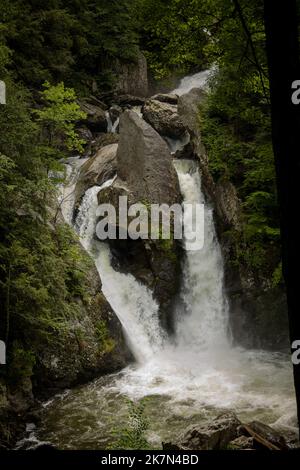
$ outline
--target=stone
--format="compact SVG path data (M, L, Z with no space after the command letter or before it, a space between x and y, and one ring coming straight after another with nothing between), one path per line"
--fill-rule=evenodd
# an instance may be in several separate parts
M118 144L111 144L103 147L92 157L89 159L82 165L75 189L75 206L77 206L83 196L88 189L96 185L101 186L104 182L113 177L116 173L117 164L116 159Z
M144 105L142 111L144 119L160 134L166 136L173 138L178 138L182 137L186 133L186 129L183 122L178 114L176 105L165 102L161 102L153 99L149 99Z
M120 137L117 155L117 173L120 179L125 181L135 196L137 201L146 201L149 203L164 203L170 205L181 201L179 185L177 175L173 166L171 154L166 143L156 131L133 111L125 111L122 115L120 121Z
M287 450L288 446L286 441L284 437L277 431L273 428L265 424L258 421L253 421L240 428L240 433L246 434L248 436L253 437L257 444L259 444L264 447L263 441L260 442L260 438L268 443L269 443L279 450Z
M181 202L181 195L177 175L173 166L171 154L165 141L155 130L134 112L127 110L121 115L120 124L120 137L117 155L117 172L118 176L112 186L101 191L98 195L98 204L111 203L118 210L119 196L127 196L129 205L140 202L147 206L154 203L159 204L164 203L170 205ZM172 329L172 315L173 303L179 289L180 273L181 249L177 240L151 240L133 240L128 238L124 240L109 240L111 251L113 255L113 265L118 271L132 274L137 280L151 288L153 295L160 307L159 313L162 326L168 329ZM118 225L117 230L123 230Z
M139 106L143 106L145 103L145 98L140 97L128 94L120 94L122 95L115 96L114 99L114 103L122 107Z
M177 105L178 103L178 95L174 94L164 94L160 93L162 94L157 94L150 98L153 100L155 100L164 103L168 103L173 105Z
M229 443L228 448L231 450L253 450L254 448L254 440L252 437L240 436Z
M192 426L179 438L177 442L171 443L163 443L163 450L215 450L226 449L229 443L239 436L237 430L241 423L233 412L227 412L220 415L211 422L197 426Z
M190 92L179 97L178 102L178 113L184 125L189 131L191 134L196 135L199 133L199 107L204 101L206 97L206 93L201 89L194 88Z

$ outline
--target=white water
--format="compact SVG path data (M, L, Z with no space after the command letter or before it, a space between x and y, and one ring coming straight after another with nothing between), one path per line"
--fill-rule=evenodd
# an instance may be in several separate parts
M196 88L200 88L204 89L207 88L207 81L210 75L211 71L210 69L188 76L184 77L180 82L178 87L172 91L172 94L176 94L180 96L189 92L191 89Z
M107 128L107 132L110 133L116 133L119 125L119 120L120 122L119 116L113 123L111 117L108 111L106 112Z
M175 436L192 422L197 423L224 409L235 410L241 419L258 419L286 431L296 431L295 400L293 390L292 370L288 357L282 354L259 351L249 351L231 346L228 324L228 303L223 291L223 269L220 249L215 233L212 208L205 204L205 242L203 250L196 252L187 252L183 268L183 283L177 311L176 332L174 338L166 338L159 325L157 305L148 289L137 282L133 276L116 272L112 267L109 248L94 238L96 220L97 192L104 188L95 187L87 191L77 217L76 228L85 247L92 255L102 280L104 294L121 321L130 346L137 360L136 364L128 367L118 374L102 379L69 394L61 400L56 401L49 413L48 421L54 430L50 435L52 441L65 448L97 448L100 442L106 443L102 435L109 435L113 419L116 424L125 419L123 395L134 399L149 397L149 416L152 424L150 440L159 445L163 436ZM176 160L175 164L183 197L185 202L205 202L201 189L201 178L193 162ZM208 76L208 71L183 79L175 93L182 94L197 86L203 86ZM47 428L44 437L49 438Z
M144 286L137 282L133 275L119 273L112 268L110 252L109 248L106 244L99 241L94 238L96 219L96 211L98 206L97 199L98 191L111 184L114 180L110 180L100 187L93 187L87 191L81 205L76 221L76 227L79 233L83 245L92 255L101 278L102 282L102 289L104 294L117 314L122 324L132 351L136 359L139 363L143 363L152 357L155 352L162 347L164 335L159 326L158 313L158 305L154 300L150 291Z
M58 200L62 213L64 220L70 225L72 224L72 220L73 216L75 200L75 190L76 184L81 167L88 159L82 159L79 157L72 157L67 160L65 169L66 173L65 180L64 184L60 186L60 192Z
M187 251L185 260L182 293L183 302L186 308L186 315L180 314L178 318L177 333L179 345L195 349L195 352L206 351L216 348L229 348L228 333L228 304L223 292L223 269L221 252L216 237L213 219L213 209L205 204L204 233L204 246L202 250L196 251ZM196 163L186 160L176 160L175 165L184 202L190 204L205 203L201 188L200 176ZM189 219L185 225L185 236L190 240L190 231L194 226L195 221Z

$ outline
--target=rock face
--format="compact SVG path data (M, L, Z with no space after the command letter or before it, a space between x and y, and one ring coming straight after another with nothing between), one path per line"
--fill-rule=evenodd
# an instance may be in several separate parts
M117 172L120 179L125 180L135 196L137 200L144 200L153 203L159 203L172 204L181 201L178 179L174 168L173 168L171 156L167 145L154 129L145 122L134 112L130 111L126 111L121 117L120 124L120 138L117 156Z
M127 94L136 96L141 97L147 96L148 92L148 79L147 62L145 56L139 51L136 58L135 62L126 63L116 60L112 67L113 71L117 77L116 91L120 94Z
M131 358L124 339L121 324L102 293L100 277L91 259L87 282L89 290L87 294L89 298L87 305L78 298L79 312L79 317L70 319L67 331L67 338L58 338L49 346L42 344L37 348L36 355L37 359L33 379L33 389L35 396L48 395L57 391L89 380L100 375L117 370L125 366ZM84 256L89 257L84 251Z
M97 185L101 186L104 182L113 177L116 173L117 164L116 159L118 144L111 144L103 147L92 157L89 159L82 165L75 191L75 205L77 206L86 191L93 186Z
M238 436L238 432L237 430L241 423L233 413L224 413L208 424L200 426L194 426L190 428L181 436L177 442L173 444L169 443L163 443L163 450L214 450L225 449L230 442Z
M211 421L202 425L190 427L180 436L178 440L171 443L162 443L163 450L183 450L185 451L198 450L287 450L289 447L284 437L271 427L256 421L246 425L242 424L233 412L227 412L220 415Z
M178 96L174 94L157 94L153 96L152 99L163 103L168 103L172 105L177 105L178 103Z
M143 107L142 111L145 121L149 123L159 134L173 138L179 138L184 135L186 130L184 125L182 121L177 112L177 108L176 104L171 104L168 102L162 102L157 100L153 98L147 101Z
M190 143L176 156L181 158L188 154L191 159L191 153L198 159L201 173L202 186L207 199L211 201L215 209L215 220L217 232L223 254L225 274L225 288L230 304L230 321L233 338L236 343L248 348L284 349L288 347L288 331L285 294L281 288L270 288L260 276L256 276L248 267L234 261L237 257L237 253L241 248L238 241L242 236L243 222L243 213L236 189L232 183L224 180L214 181L210 172L208 158L202 141L199 116L200 106L205 100L205 92L194 88L189 93L179 97L178 104L178 113L184 125L188 128L191 138Z
M46 340L44 336L34 336L34 341L30 343L30 352L35 358L34 363L29 366L27 362L22 368L22 363L17 363L18 373L0 380L0 449L10 447L25 429L26 419L26 414L36 403L37 398L46 398L62 390L87 381L104 374L116 371L126 366L131 359L131 354L128 349L124 338L121 324L102 293L99 275L89 255L81 247L86 278L84 282L87 287L84 298L78 297L74 298L78 305L78 311L73 316L71 313L65 328L58 329L51 337L51 341ZM23 354L18 361L26 359L26 346L18 340L16 349L22 347ZM11 368L15 367L10 363Z
M170 205L181 202L181 198L178 180L172 162L172 158L166 143L151 126L132 111L127 111L121 115L120 124L120 138L117 156L117 170L118 178L111 187L100 192L98 197L99 203L112 203L117 210L120 195L127 195L129 205L140 202L147 207L152 203L160 204L164 203ZM114 267L123 272L129 272L151 289L160 307L160 317L162 325L167 328L172 329L172 309L179 286L181 249L176 240L157 240L145 239L133 240L129 239L125 240L118 239L109 241L114 258Z

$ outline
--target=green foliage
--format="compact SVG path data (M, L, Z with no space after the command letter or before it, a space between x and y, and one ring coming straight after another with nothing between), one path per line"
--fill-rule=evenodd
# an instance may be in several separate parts
M204 29L203 16L203 7L201 2L193 0L141 0L136 2L137 16L139 18L141 33L141 43L149 63L151 69L157 79L161 79L174 72L186 72L190 71L194 68L204 67L206 63L206 59L203 50L208 41L208 36Z
M70 88L65 88L63 81L55 86L51 86L48 81L43 84L44 90L41 94L42 98L45 103L44 107L35 111L38 121L47 132L49 143L49 147L60 156L59 150L65 148L69 151L76 150L81 153L83 150L84 141L80 139L75 131L75 122L86 118L86 114L80 110L80 106L76 102L76 95L74 90Z
M30 378L33 374L33 368L36 362L35 355L31 350L25 350L22 346L18 341L14 341L11 350L9 360L10 367L8 373L9 378L13 381L17 378L19 380L23 378Z
M136 48L137 40L135 18L132 14L131 0L96 0L51 0L47 2L40 0L0 0L0 73L2 61L7 64L11 51L14 57L9 66L15 77L30 87L40 87L45 81L54 82L63 81L79 88L90 87L93 80L102 88L102 75L112 59L132 60L136 55Z
M110 448L117 450L145 450L150 448L149 444L146 439L145 434L149 427L149 420L144 416L145 412L145 401L141 401L137 403L132 401L128 400L128 407L129 413L128 422L128 427L113 431L118 438L114 444Z
M95 330L97 338L99 342L99 348L101 352L109 353L110 352L115 348L115 342L110 336L108 328L106 322L102 320L97 323L96 326Z
M274 271L280 260L280 245L279 218L277 204L275 168L272 147L266 59L262 4L259 0L249 3L244 0L240 2L245 20L251 34L255 55L254 55L237 14L227 0L218 0L210 8L209 12L221 18L218 27L214 32L214 39L207 48L207 53L218 65L211 80L211 90L207 101L201 110L201 126L204 143L208 152L210 169L216 181L223 179L231 181L237 189L244 215L242 231L235 234L237 249L238 262L244 264L271 279Z

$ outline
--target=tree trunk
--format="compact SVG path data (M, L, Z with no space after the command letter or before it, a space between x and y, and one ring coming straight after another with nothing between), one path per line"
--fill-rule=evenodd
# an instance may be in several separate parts
M291 345L295 340L300 340L300 278L299 274L300 266L300 235L298 229L299 225L300 182L300 105L294 105L291 99L293 91L292 86L293 81L300 80L300 70L298 36L298 24L296 0L289 0L285 2L270 0L264 0L264 12L266 35L266 45L269 69L272 122L273 145L277 176L277 181L281 219L282 252L283 256L283 273L286 284ZM300 420L300 365L294 365L294 379L296 394L298 414L298 425Z

